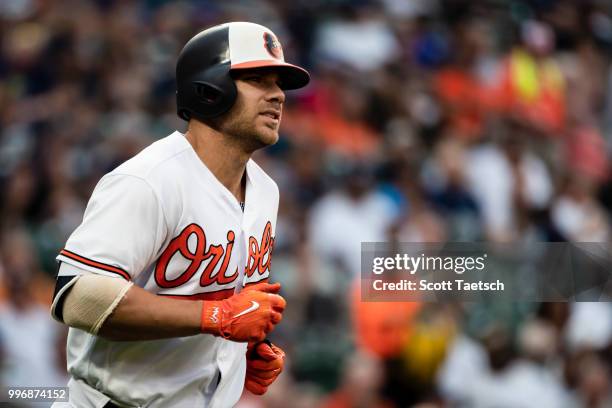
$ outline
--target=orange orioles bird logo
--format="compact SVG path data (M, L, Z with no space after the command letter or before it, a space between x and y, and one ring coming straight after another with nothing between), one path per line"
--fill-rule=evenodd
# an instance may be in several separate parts
M283 53L282 48L280 43L272 33L265 32L263 37L264 39L264 46L268 53L273 57L277 59L281 59L283 57Z

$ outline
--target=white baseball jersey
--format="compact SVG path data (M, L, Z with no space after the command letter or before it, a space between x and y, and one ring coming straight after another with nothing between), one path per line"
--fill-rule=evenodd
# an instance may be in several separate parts
M252 159L246 165L246 191L244 212L236 199L205 166L182 134L176 132L150 146L102 178L96 187L86 209L82 224L73 232L57 259L62 262L59 274L94 273L128 280L154 294L185 299L221 299L232 295L239 286L264 280L269 276L279 197L277 185ZM205 334L181 338L133 342L113 342L70 327L67 354L72 404L79 407L102 407L110 398L121 405L151 407L231 407L241 396L244 382L246 345Z

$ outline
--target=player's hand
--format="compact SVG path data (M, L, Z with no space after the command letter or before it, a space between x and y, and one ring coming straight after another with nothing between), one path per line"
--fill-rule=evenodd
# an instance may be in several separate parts
M247 367L245 381L245 388L254 394L261 395L265 393L270 385L272 384L283 370L285 357L283 350L267 341L264 341L249 345L247 352Z
M241 292L255 290L260 290L267 285L269 285L268 280L269 279L264 279L264 282L245 285ZM278 285L280 292L280 283L276 283L275 286ZM274 293L278 293L278 290L277 292Z
M286 302L278 293L280 289L280 283L272 284L265 283L258 285L258 289L253 289L239 293L221 301L204 301L201 318L201 328L202 332L219 336L238 342L261 342L271 330L281 321Z

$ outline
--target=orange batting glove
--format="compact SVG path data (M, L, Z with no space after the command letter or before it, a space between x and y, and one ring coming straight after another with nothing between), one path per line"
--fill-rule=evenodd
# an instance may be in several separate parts
M238 342L257 342L263 340L270 331L281 321L286 302L278 293L280 289L280 284L266 284L257 285L257 290L248 290L219 301L204 301L202 306L201 323L201 331Z
M268 280L266 277L261 283L247 284L241 291L261 290L260 288L264 287L267 285L269 285ZM279 290L280 292L280 283L277 283L273 285L279 285ZM277 293L279 293L278 292L274 292Z
M270 385L273 383L282 371L284 366L285 354L283 350L267 341L250 344L247 350L247 366L245 382L245 388L254 394L261 395L265 393Z

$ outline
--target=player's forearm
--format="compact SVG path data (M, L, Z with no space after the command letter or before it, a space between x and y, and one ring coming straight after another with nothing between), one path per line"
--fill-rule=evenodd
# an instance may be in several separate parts
M197 301L168 298L153 294L122 279L87 273L80 275L65 275L58 279L58 287L51 310L54 318L71 326L108 339L117 341L148 340L188 336L205 333L240 342L261 341L281 321L286 302L279 294L280 284L261 283L223 300Z
M112 340L119 341L151 340L165 338L189 336L201 333L200 325L202 309L202 301L180 300L154 295L139 287L132 286L109 317L105 321L98 333L99 336Z

